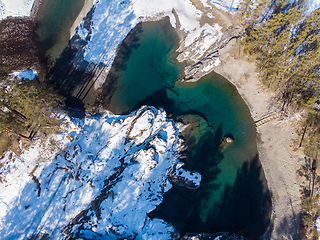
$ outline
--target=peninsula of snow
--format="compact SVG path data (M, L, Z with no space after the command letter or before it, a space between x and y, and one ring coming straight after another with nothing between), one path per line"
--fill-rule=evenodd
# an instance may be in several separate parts
M88 239L117 239L121 238L154 239L171 239L176 233L174 227L160 219L150 219L147 214L153 210L162 202L164 194L172 187L170 176L173 174L192 183L196 186L200 185L201 177L199 173L183 170L183 164L179 159L179 151L185 147L184 143L178 136L179 130L172 120L168 119L165 112L161 109L145 106L127 116L114 115L108 112L102 117L93 117L82 119L70 119L65 117L66 127L63 133L50 136L45 143L38 140L28 149L22 149L21 157L8 150L0 163L0 235L0 239L28 239L33 237L48 236L52 239L64 239L72 237Z

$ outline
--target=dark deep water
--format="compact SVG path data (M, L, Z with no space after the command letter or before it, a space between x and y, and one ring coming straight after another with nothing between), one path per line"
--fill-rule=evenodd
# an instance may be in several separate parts
M175 226L181 233L190 232L202 232L213 233L219 231L226 231L241 234L251 239L256 239L264 233L269 225L271 209L271 199L257 153L255 126L248 109L233 85L219 75L214 73L207 75L197 82L193 83L186 83L179 80L183 78L182 69L183 65L175 60L178 37L167 19L156 22L147 22L139 25L132 30L120 46L114 63L100 94L97 99L97 103L102 103L104 107L117 114L123 114L134 110L143 105L151 105L164 108L170 117L177 121L183 121L191 124L182 135L189 147L183 154L188 157L184 160L187 169L199 171L202 175L201 188L194 190L174 186L166 196L163 202L156 210L148 215L153 218L161 218ZM70 105L83 106L83 99L79 97L78 102L72 94L75 88L86 84L81 78L89 79L90 75L83 77L85 73L74 68L71 62L74 52L70 47L66 48L69 36L69 28L80 10L84 1L71 0L65 1L60 0L56 3L46 1L39 10L37 18L38 24L38 45L43 47L43 54L48 66L52 60L56 60L48 76L57 79L61 90L70 100ZM234 138L234 143L225 149L219 147L222 138L230 132Z
M257 152L255 126L247 107L234 86L218 74L212 73L193 83L180 82L182 65L175 60L175 51L178 39L168 20L162 20L158 22L147 22L139 25L133 29L121 45L99 100L108 109L117 114L123 114L136 109L143 105L151 105L164 108L172 119L191 123L182 136L187 141L188 148L184 154L188 157L185 161L187 169L199 171L202 175L201 187L196 190L190 190L182 187L174 186L166 196L163 202L156 210L148 215L153 218L161 218L171 223L181 232L202 232L213 233L217 231L226 231L241 234L251 239L257 239L265 232L269 224L271 209L271 200ZM234 143L225 149L219 147L221 140L225 135L231 133L234 138Z

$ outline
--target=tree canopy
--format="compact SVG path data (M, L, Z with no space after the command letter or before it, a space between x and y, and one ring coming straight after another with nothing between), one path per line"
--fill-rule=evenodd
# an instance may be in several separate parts
M242 18L242 22L247 31L247 35L242 41L244 52L250 56L256 62L257 70L262 81L265 85L278 93L284 104L283 105L285 109L291 107L295 109L303 109L307 111L306 117L304 123L308 130L307 138L305 142L305 151L311 154L317 154L320 150L320 106L319 102L320 96L320 8L316 9L307 15L306 10L302 2L263 0L251 1L253 0L245 0L241 5L240 10L240 14Z
M59 124L59 120L56 115L56 111L60 110L64 99L59 95L55 89L47 85L36 80L29 80L9 77L3 69L0 71L1 75L0 88L0 132L4 131L29 138L32 138L34 133L38 131L41 127L41 131L45 133L53 129L58 128Z

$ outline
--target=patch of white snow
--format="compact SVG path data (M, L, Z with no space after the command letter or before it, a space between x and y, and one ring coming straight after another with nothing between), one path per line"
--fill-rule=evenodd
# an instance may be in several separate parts
M319 234L320 235L320 218L319 216L316 220L315 225ZM320 236L318 238L318 240L320 240Z
M187 34L185 45L191 45L204 31L207 37L204 43L203 49L199 49L199 52L207 49L209 44L211 44L219 38L219 34L220 29L217 24L213 26L206 24L201 27L199 21L203 13L193 5L190 0L173 0L169 1L161 0L156 0L152 1L146 0L124 0L126 1L117 0L113 1L109 0L100 0L94 4L95 9L93 13L91 31L85 30L83 22L78 28L78 34L83 40L90 39L86 47L84 54L84 60L98 64L103 63L110 67L113 62L118 44L123 40L130 30L143 20L153 19L158 20L166 16L168 16L173 27L178 27ZM176 17L179 21L180 26L176 26L177 22Z
M69 119L65 117L65 132L51 136L46 143L41 143L39 139L27 150L23 150L22 156L18 156L10 151L5 153L5 157L1 160L0 176L0 239L26 239L39 234L48 234L53 239L63 239L71 237L90 239L96 238L101 239L106 238L110 239L129 238L135 237L141 239L170 239L175 230L171 225L159 219L150 219L147 214L153 210L162 202L163 196L172 186L167 172L176 165L182 166L178 159L180 149L183 142L178 136L179 130L171 120L167 119L166 113L160 109L146 106L126 116L114 115L108 112L102 118ZM200 183L201 177L199 173L186 171L181 169L181 177L196 184Z
M35 0L0 0L0 20L1 20L9 16L17 17L18 16L30 16L33 5Z
M35 72L29 69L30 70L26 70L21 72L22 71L17 71L10 74L13 77L17 76L18 77L21 79L23 79L34 80L36 77L37 72L35 70Z
M203 68L203 72L207 72L211 71L214 67L219 65L221 61L220 60L219 58L216 58L214 62L213 60L213 63L207 65Z
M204 7L212 8L213 7L208 4L208 2L209 0L200 0Z
M320 7L320 0L310 0L306 2L307 8L307 13L310 13L316 9Z
M242 0L210 0L210 2L216 6L216 7L225 11L233 12L237 10L238 8L238 6L241 1Z

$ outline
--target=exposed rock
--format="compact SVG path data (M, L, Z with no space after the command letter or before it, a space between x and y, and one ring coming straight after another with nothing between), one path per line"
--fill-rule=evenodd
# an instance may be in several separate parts
M173 175L169 175L169 176L173 183L179 186L185 187L189 189L197 189L201 186L195 184L195 183L189 180L177 175L171 174Z
M39 7L43 1L44 0L35 0L32 7L30 16L32 17L30 18L34 18L36 15L39 8Z
M220 149L224 149L231 145L234 141L234 137L233 136L231 133L227 133L222 140L219 146Z
M189 189L198 189L200 186L201 177L200 173L199 173L195 171L188 171L182 168L185 165L182 163L180 163L172 167L167 173L173 183L179 186L185 187Z
M243 32L242 28L232 26L226 30L223 34L219 41L216 42L205 54L205 56L195 63L190 65L187 65L184 70L185 74L183 81L191 81L191 82L199 80L203 76L209 73L213 70L215 66L219 64L219 62L216 62L220 55L220 50L226 47L226 46L231 40L236 39L242 36ZM177 57L179 61L186 61L193 56L188 54L187 57L182 57L181 54ZM188 49L188 47L182 51L188 51L191 55L192 51Z

